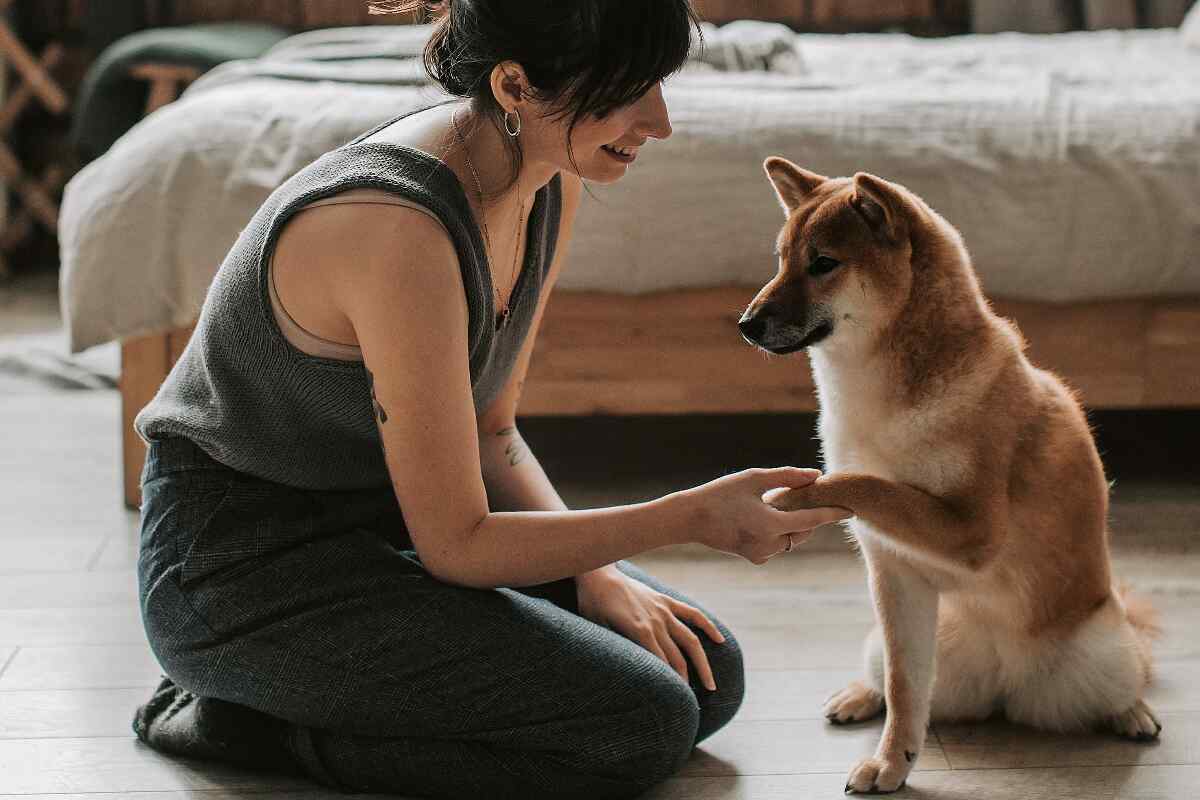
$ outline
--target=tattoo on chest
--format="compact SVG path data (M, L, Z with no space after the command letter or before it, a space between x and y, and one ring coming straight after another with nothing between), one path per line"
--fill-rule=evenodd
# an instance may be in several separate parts
M528 450L521 438L515 427L507 427L495 433L498 437L502 437L508 439L505 448L505 453L510 466L515 466L524 460L528 452Z

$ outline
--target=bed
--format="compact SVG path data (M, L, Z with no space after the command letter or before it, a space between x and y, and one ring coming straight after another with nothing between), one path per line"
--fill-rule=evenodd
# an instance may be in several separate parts
M816 406L803 360L765 360L741 343L733 323L752 294L774 271L773 238L783 218L759 165L766 156L779 153L826 175L870 171L913 188L962 230L987 293L1021 326L1036 360L1061 372L1091 407L1200 407L1200 50L1186 47L1178 30L1099 31L1049 35L995 34L924 40L898 34L794 35L744 27L738 35L769 47L757 62L723 63L719 45L665 87L676 135L648 148L626 179L585 199L567 266L544 323L522 404L522 414L804 412ZM213 274L240 229L270 192L305 163L380 121L439 98L416 59L428 30L424 25L316 31L288 38L258 60L222 65L197 81L180 99L155 112L77 176L67 188L60 227L63 311L73 352L114 339L123 341L127 473L134 503L142 449L127 422L154 391L183 347Z

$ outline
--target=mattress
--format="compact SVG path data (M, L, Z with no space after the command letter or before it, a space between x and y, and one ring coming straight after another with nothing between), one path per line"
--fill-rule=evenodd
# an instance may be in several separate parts
M1041 35L1003 34L921 39L898 34L794 35L792 55L752 70L724 71L703 60L691 64L664 86L675 135L647 145L625 179L611 186L592 186L584 198L560 289L639 293L729 285L759 286L775 272L773 245L783 217L760 165L767 156L779 154L825 175L849 175L861 169L903 184L923 197L962 231L985 289L996 297L1059 302L1200 294L1200 51L1183 46L1178 30L1135 30ZM428 29L413 25L315 32L287 39L261 59L223 65L202 78L178 101L149 116L73 179L65 192L60 227L62 304L71 350L191 323L226 252L266 195L306 163L385 119L444 98L426 81L418 56Z

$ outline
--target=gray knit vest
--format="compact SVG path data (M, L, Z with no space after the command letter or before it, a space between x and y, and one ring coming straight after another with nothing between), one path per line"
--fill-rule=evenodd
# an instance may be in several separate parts
M267 287L267 265L283 225L306 204L354 188L373 188L395 193L430 209L447 228L458 256L469 311L468 334L470 375L476 412L486 410L506 383L530 327L557 244L561 207L561 181L559 175L537 193L529 219L527 255L512 290L508 323L496 330L492 283L483 238L458 177L442 162L421 151L399 145L361 141L392 121L321 157L278 188L251 219L222 264L209 289L191 340L153 400L136 417L135 428L146 441L176 436L189 438L217 461L239 471L284 484L309 489L362 489L389 485L364 364L305 355L285 339L272 314Z

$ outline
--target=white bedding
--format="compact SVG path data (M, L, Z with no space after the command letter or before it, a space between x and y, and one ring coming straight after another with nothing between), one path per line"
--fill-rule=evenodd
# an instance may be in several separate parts
M987 291L995 296L1053 301L1200 294L1200 51L1184 47L1176 30L1028 35L1006 34L922 40L902 35L797 36L804 71L723 72L699 63L671 80L666 90L676 134L666 142L650 143L625 179L585 200L560 288L640 293L673 288L760 284L774 271L773 239L783 218L759 165L767 155L782 154L811 169L835 176L866 170L910 186L963 231ZM263 60L225 65L202 79L180 100L145 120L71 181L64 199L60 230L62 299L71 350L192 322L222 257L257 207L276 186L313 158L383 120L441 96L426 85L417 60L424 29L388 27L305 34L286 41Z

